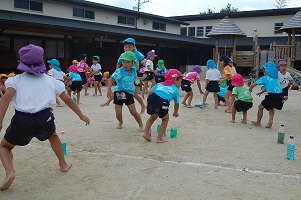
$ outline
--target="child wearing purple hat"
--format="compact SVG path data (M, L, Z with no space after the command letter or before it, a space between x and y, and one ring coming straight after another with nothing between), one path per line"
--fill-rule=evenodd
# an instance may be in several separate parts
M288 99L288 90L290 86L294 84L294 81L290 73L288 72L287 71L287 65L286 61L280 61L278 64L278 79L280 84L282 88L282 91L284 99L286 102Z
M152 50L148 52L147 55L145 67L145 74L147 75L145 79L144 80L144 86L142 96L143 100L144 98L144 94L147 93L148 89L149 85L148 87L149 82L151 82L151 89L156 83L154 78L156 70L155 72L153 61L157 55L156 55L154 50Z
M2 163L6 172L6 178L0 186L1 190L9 189L16 175L13 166L13 157L12 150L16 145L21 146L27 145L34 136L41 141L49 140L51 146L59 161L59 164L62 172L67 172L72 165L65 161L60 139L56 133L55 128L54 117L52 111L55 107L56 103L56 96L60 97L79 117L83 121L88 125L90 122L89 118L83 114L79 108L69 96L65 92L65 87L64 83L46 75L46 67L43 60L44 50L40 47L31 44L21 48L19 52L20 62L17 68L19 70L24 71L24 73L8 79L6 83L7 91L0 102L0 130L2 129L2 125L5 114L12 98L14 98L14 103L15 113L0 145L0 155Z
M186 92L186 94L182 102L182 104L188 108L195 108L191 104L193 97L193 92L191 86L195 81L197 81L197 85L201 94L204 94L201 88L200 79L201 68L199 65L195 65L191 71L186 74L181 83L181 89ZM186 101L186 100L188 100L187 104Z

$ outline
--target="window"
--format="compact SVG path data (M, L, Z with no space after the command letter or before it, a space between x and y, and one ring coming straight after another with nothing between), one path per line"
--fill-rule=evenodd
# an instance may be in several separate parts
M212 26L206 26L205 29L205 35L207 36L208 33L212 30Z
M197 27L197 31L196 35L199 37L203 37L204 35L204 27Z
M180 35L185 36L187 36L187 27L183 27L185 28L181 28L180 33Z
M189 27L188 30L188 36L192 36L195 37L195 27Z
M283 26L283 23L275 23L274 32L274 34L282 34L283 31L282 30L278 30Z
M121 24L131 25L134 26L135 24L135 19L132 17L118 16L118 23Z
M155 22L153 22L153 26L152 29L157 30L166 31L166 24Z
M10 50L10 38L8 37L0 36L0 50L5 50L6 51Z
M88 19L93 19L94 21L95 17L95 12L93 11L83 9L79 8L73 8L73 16L76 17Z
M14 0L14 7L17 8L29 10L35 11L39 11L42 12L43 10L43 3L41 2L29 0Z

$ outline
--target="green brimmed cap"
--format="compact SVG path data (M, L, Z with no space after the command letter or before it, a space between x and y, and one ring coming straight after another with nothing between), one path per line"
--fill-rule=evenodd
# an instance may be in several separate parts
M123 53L121 58L122 60L131 61L135 61L136 59L136 58L135 54L131 51L127 51Z

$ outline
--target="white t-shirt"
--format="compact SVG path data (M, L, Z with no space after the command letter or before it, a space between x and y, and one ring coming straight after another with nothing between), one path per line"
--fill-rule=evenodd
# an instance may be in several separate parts
M28 113L35 113L45 109L50 108L54 109L56 105L56 97L62 94L65 90L65 86L63 82L57 80L52 77L45 74L39 75L35 75L25 72L21 74L14 77L9 78L5 83L7 88L14 88L16 92L14 96L14 108L18 111Z
M153 62L151 60L147 60L145 65L146 67L145 66L145 71L150 71L147 66L151 66L150 67L153 71L154 67L153 69Z
M278 71L278 80L282 88L284 88L288 87L289 82L292 80L293 80L293 79L290 73L288 72L287 71L285 75L284 75L279 72L281 71Z
M217 81L222 78L221 74L219 70L215 68L213 69L210 68L206 73L206 78L204 79L211 81Z
M48 74L57 80L59 80L64 81L64 77L66 74L62 71L58 71L53 68L51 70L50 69Z
M91 67L93 71L94 72L99 71L97 70L101 69L101 65L98 63L94 64L91 66ZM96 75L102 75L102 73L100 72L98 73L94 74Z

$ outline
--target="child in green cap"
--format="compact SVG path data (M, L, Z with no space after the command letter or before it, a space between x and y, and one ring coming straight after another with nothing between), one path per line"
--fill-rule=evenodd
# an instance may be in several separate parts
M156 71L155 79L156 83L164 82L165 81L164 76L166 74L167 70L164 64L164 62L161 58L160 60L158 60Z
M123 124L122 111L123 104L127 105L130 112L137 122L139 126L140 131L144 131L144 128L140 114L136 110L134 99L135 88L134 83L135 78L137 74L135 67L133 67L136 58L134 53L130 51L126 51L126 52L122 54L122 67L116 69L110 78L108 82L108 88L107 97L109 98L114 95L114 101L115 107L116 117L119 123L116 127L117 129L121 129ZM112 91L112 85L115 80L117 84L114 89L114 94Z

